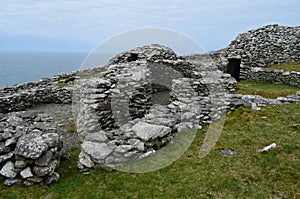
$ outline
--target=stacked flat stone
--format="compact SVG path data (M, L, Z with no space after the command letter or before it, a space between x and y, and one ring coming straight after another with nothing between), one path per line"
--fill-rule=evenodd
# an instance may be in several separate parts
M26 111L21 112L12 112L7 114L3 114L0 119L0 175L6 179L4 183L6 185L11 185L22 182L27 186L38 183L46 184L48 185L59 180L59 175L56 170L60 163L62 145L61 138L57 131L58 128L51 118L45 114Z
M241 59L240 79L246 79L262 81L267 81L273 83L278 83L282 84L295 85L299 86L299 74L293 73L294 74L289 74L272 70L261 69L258 73L256 68L263 68L271 65L283 63L291 63L300 61L300 27L298 26L294 27L280 26L276 24L266 26L240 34L235 40L230 43L230 45L221 52L220 59L219 68L224 71L228 71L227 67L230 59L232 58Z
M62 84L73 82L76 78L76 72L68 74L62 74L58 76L51 78L46 78L39 80L1 89L0 90L0 113L6 113L16 111L22 111L39 104L48 104L52 103L63 104L68 104L72 102L72 88L70 84L70 86L60 87L59 84L64 83Z
M300 91L299 91L295 93L297 94L286 96L288 97L278 97L275 99L271 99L262 97L258 95L252 95L232 94L227 94L225 95L228 103L230 104L231 110L234 110L239 107L257 107L271 105L281 105L293 103L299 103L300 101Z
M120 54L111 60L111 64L106 66L106 71L94 78L75 83L78 87L74 93L79 94L75 97L78 111L77 122L77 128L82 140L82 148L78 162L79 170L88 170L97 166L115 168L124 164L131 160L138 160L154 153L169 143L179 133L189 129L201 129L204 123L219 119L228 106L223 98L225 92L233 91L237 83L231 76L218 70L216 64L207 63L198 67L190 62L180 59L169 59L168 52L162 53L163 46L146 46ZM152 101L152 93L171 90L170 103L165 105L155 105ZM138 59L130 60L131 53L136 54ZM159 54L156 60L151 60L155 54Z
M152 45L147 45L140 47L135 48L128 51L123 52L117 55L109 61L109 65L113 64L126 63L133 61L144 60L148 61L153 62L157 60L167 59L168 60L176 60L177 58L176 53L170 48L162 45L156 44L150 44Z
M272 70L264 68L258 67L253 67L255 68L251 68L247 73L245 77L250 80L252 80L258 82L270 82L276 84L282 84L300 87L300 72L292 71L276 70Z
M258 29L249 31L245 33L241 34L222 52L221 57L221 68L226 71L226 67L228 63L228 59L232 58L236 58L241 59L241 75L240 73L242 79L247 79L248 72L251 68L256 67L264 67L280 63L289 63L296 62L300 61L300 27L292 27L280 26L275 24L262 27Z

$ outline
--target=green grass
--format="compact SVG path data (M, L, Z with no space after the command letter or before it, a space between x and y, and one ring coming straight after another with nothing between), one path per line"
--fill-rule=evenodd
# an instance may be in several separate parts
M74 85L73 81L72 83L57 83L57 86L60 87L70 87L74 86Z
M277 69L287 71L293 71L300 72L300 62L297 62L293 63L288 63L276 64L271 66L267 66L267 68L272 69Z
M206 128L198 132L194 141L185 154L172 164L158 171L141 174L131 174L118 171L111 172L100 169L96 169L87 174L79 173L76 167L77 156L79 151L74 148L71 152L71 161L63 162L59 170L61 177L60 181L49 187L39 186L26 187L22 185L7 187L0 185L0 198L73 198L156 198L300 198L300 162L299 158L300 150L300 128L293 124L300 124L300 104L290 104L292 105L263 107L259 112L246 108L240 108L228 115L220 138L211 153L202 159L199 158L199 150L205 136ZM278 147L267 153L257 153L256 150L260 147L271 143L276 142ZM229 157L221 156L220 149L229 148L239 152L241 156Z
M298 91L300 91L300 88L296 87L297 86L280 85L264 82L257 83L257 82L245 80L243 81L238 82L238 86L236 91L234 93L244 94L253 95L260 95L267 98L276 98L281 96L282 97L289 95L295 94Z
M76 126L74 122L72 122L68 127L67 132L70 133L75 133L76 131Z

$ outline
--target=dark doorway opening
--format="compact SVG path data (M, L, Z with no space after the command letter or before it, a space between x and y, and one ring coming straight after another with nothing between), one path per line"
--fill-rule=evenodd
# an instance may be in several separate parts
M240 81L240 71L241 59L233 58L231 58L227 61L229 61L227 68L227 73L228 73L238 81Z
M136 61L138 58L138 54L136 53L130 53L130 55L127 59L128 62Z
M154 83L151 84L152 92L152 104L164 105L168 105L171 101L169 100L171 99L170 94L171 90L168 88L162 85Z

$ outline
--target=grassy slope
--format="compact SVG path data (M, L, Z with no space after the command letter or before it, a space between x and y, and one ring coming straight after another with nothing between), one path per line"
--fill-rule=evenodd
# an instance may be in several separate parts
M260 95L267 98L276 98L280 96L284 97L285 96L289 95L294 94L298 91L300 91L300 88L295 86L280 85L276 85L271 83L264 83L266 82L257 83L253 81L252 81L245 80L238 83L238 89L233 93L247 94L256 95Z
M295 71L300 72L300 62L297 62L293 63L286 63L278 64L270 66L269 66L266 68L273 69L278 69L288 71Z
M290 104L292 105L263 107L261 111L255 112L245 108L240 108L227 116L225 126L218 142L210 154L203 159L199 159L199 150L205 135L206 129L199 131L193 143L184 155L171 165L158 171L142 174L130 174L117 171L111 172L99 169L94 170L87 174L79 173L76 168L77 150L73 150L71 161L63 163L59 169L61 176L60 182L48 187L37 186L27 187L20 185L12 187L7 187L0 185L0 198L118 198L300 198L300 162L299 158L300 150L300 127L294 124L300 124L300 104ZM278 147L265 154L256 153L256 149L276 141ZM223 157L219 151L225 147L240 152L240 156L234 157Z

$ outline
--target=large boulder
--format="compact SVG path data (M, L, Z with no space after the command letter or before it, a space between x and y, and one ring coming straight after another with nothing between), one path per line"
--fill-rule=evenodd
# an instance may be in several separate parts
M40 157L48 148L48 146L44 140L43 140L42 136L34 132L29 134L24 135L19 139L15 150L15 154L21 156L25 158L36 159Z
M132 129L137 136L139 138L145 141L153 140L158 138L163 137L169 133L171 133L172 129L168 127L161 125L157 125L151 124L144 122L139 122L132 127Z

